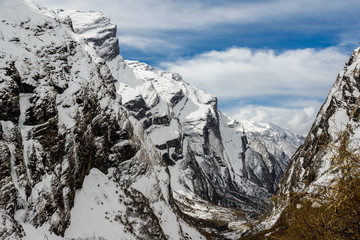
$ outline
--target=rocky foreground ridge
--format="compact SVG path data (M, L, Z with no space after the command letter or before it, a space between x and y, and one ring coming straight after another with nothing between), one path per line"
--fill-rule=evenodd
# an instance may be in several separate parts
M272 232L277 234L282 228L281 221L289 222L295 219L290 220L288 216L292 213L290 207L291 203L295 199L299 200L310 199L315 202L317 198L321 199L328 195L325 205L329 200L334 200L340 194L335 191L331 193L331 188L336 180L342 178L342 172L337 169L339 167L336 162L341 148L345 149L355 156L357 155L360 144L360 47L354 50L344 68L338 75L336 80L331 89L326 100L320 109L311 129L306 138L304 143L300 146L292 158L281 179L278 184L274 203L267 219L256 227L260 229L273 227L267 232L267 236ZM351 234L347 236L343 234L340 238L354 239ZM349 171L358 172L357 168ZM298 209L302 209L300 204L298 204ZM342 200L336 207L341 206ZM344 214L343 218L349 217ZM314 207L319 206L314 203ZM350 232L354 233L352 228Z
M5 0L0 2L0 191L0 237L4 239L32 239L36 237L54 239L99 237L106 239L116 239L120 236L126 239L204 239L213 231L196 225L199 220L214 219L217 213L228 214L233 223L226 222L226 230L242 233L243 229L236 227L236 222L245 221L263 212L269 205L268 197L274 192L276 184L296 147L301 143L301 137L273 127L260 133L247 133L244 125L228 118L217 109L217 99L183 81L179 74L160 71L146 64L134 61L124 61L120 55L115 25L99 12L58 11L54 12L39 6L29 0Z
M349 144L348 149L356 149L360 144L360 65L360 48L357 48L351 55L343 70L339 74L329 93L328 97L322 106L303 145L297 150L290 163L283 177L278 186L280 194L285 194L291 191L305 191L312 185L325 183L330 176L329 172L335 152L333 151L336 146L340 146L341 133L345 132L347 136L347 140Z

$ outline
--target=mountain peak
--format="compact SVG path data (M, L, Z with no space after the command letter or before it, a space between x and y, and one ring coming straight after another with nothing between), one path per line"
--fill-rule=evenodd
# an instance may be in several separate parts
M109 61L115 58L120 54L119 43L117 37L116 38L117 29L116 25L111 23L110 19L104 15L99 11L82 12L82 11L71 10L63 11L65 10L60 10L56 12L59 16L64 18L69 17L72 19L72 23L73 31L79 36L86 40L89 45L98 53L100 57L107 61Z

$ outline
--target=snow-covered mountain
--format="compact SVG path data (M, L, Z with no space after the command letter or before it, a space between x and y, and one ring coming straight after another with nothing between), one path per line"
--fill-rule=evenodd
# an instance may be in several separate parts
M206 218L213 218L221 213L230 215L229 222L244 221L266 209L268 205L268 199L290 156L301 140L297 137L274 126L263 126L264 131L253 131L245 124L238 123L219 112L216 99L184 81L179 74L164 72L137 61L124 61L120 55L115 25L100 12L59 11L55 12L39 6L29 0L5 0L0 2L0 180L0 237L4 239L34 239L47 237L51 239L100 237L106 239L170 239L204 239L203 231L194 225L200 216L192 214L198 204L212 210ZM240 218L234 209L228 207L238 208L244 216Z
M193 227L182 220L171 196L170 185L170 177L167 168L158 152L138 121L129 115L128 111L122 107L120 95L116 94L115 81L108 66L92 47L86 44L73 32L69 20L59 18L56 14L38 6L29 1L11 0L3 1L0 9L1 27L0 39L1 109L0 117L1 121L1 166L0 235L2 239L18 239L26 235L25 239L36 239L35 235L42 231L51 239L49 232L70 238L102 237L106 239L116 239L120 236L127 239L149 238L166 239L202 238L201 234Z
M209 95L192 85L185 82L179 74L161 71L146 64L135 61L123 61L120 55L106 61L116 79L117 93L122 96L122 103L136 119L141 122L150 138L161 154L169 169L171 177L171 186L176 200L179 201L184 198L191 200L200 198L209 201L214 204L238 208L251 214L261 212L267 208L269 198L274 191L277 182L295 150L304 141L301 137L283 130L275 125L248 123L239 123L222 114L217 107L217 99ZM96 42L92 40L98 36L97 32L114 32L108 29L109 19L96 12L61 11L60 15L65 18L70 17L74 26L74 32L78 34L100 53L107 52L101 49L107 37Z

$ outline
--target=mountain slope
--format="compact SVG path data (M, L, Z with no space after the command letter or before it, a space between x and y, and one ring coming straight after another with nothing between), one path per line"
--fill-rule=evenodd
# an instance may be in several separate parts
M345 136L349 145L345 146L349 149L357 149L360 144L360 131L359 116L360 110L359 106L360 88L360 70L359 66L360 60L360 48L357 48L351 55L343 70L339 74L329 93L328 97L322 106L303 145L297 150L278 185L278 190L277 194L279 201L277 201L272 210L272 223L280 216L282 212L288 205L288 196L292 193L312 193L324 186L331 184L331 180L335 177L330 170L334 162L334 158L337 154L336 150L341 146L341 136Z

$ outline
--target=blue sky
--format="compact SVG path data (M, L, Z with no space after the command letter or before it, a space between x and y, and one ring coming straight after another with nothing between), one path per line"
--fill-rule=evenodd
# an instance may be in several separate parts
M272 122L301 134L306 134L329 90L352 50L358 46L360 33L360 1L346 0L243 0L236 1L226 0L219 1L187 0L178 1L170 0L90 0L84 1L62 0L34 0L40 4L55 9L99 10L110 17L118 27L118 35L120 42L120 50L125 59L136 59L166 70L179 72L185 80L218 97L221 110L237 118L267 122Z

